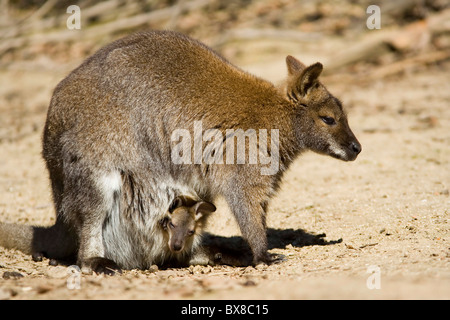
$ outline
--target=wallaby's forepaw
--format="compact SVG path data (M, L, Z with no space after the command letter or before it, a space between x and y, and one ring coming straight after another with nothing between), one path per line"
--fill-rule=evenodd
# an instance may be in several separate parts
M121 274L122 272L120 267L113 261L109 259L101 257L92 257L94 258L89 258L81 262L81 270L83 274L92 274L92 272L98 273L102 273L108 275L114 275L117 273Z

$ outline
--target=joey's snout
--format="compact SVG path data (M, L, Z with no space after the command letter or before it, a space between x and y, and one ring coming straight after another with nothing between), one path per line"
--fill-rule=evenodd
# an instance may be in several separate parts
M183 244L181 243L174 243L172 244L171 244L170 248L172 252L178 252L182 250L183 248Z
M170 223L168 228L169 238L168 244L169 250L173 253L178 253L184 250L186 245L186 241L188 241L189 235L183 226L173 225L175 224Z

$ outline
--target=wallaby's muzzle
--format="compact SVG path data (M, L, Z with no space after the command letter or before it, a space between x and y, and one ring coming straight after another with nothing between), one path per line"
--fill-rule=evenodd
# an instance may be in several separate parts
M354 156L349 158L350 161L352 161L356 159L356 158L362 150L362 146L361 145L358 141L355 141L350 144L350 148L354 155Z
M169 249L174 253L182 251L184 245L183 241L172 241L169 245Z

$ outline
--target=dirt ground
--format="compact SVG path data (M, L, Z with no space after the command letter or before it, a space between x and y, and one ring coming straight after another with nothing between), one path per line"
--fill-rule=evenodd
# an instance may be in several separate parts
M350 126L362 145L363 150L356 161L348 163L311 153L299 157L286 174L280 191L270 204L268 216L268 235L270 252L283 255L285 259L282 263L255 267L203 266L162 270L129 270L115 276L95 275L79 275L73 267L49 265L49 259L37 263L21 252L0 248L0 299L450 299L450 85L449 81L450 63L448 59L443 62L416 66L396 75L362 81L348 72L342 76L330 74L322 80L331 92L342 100L348 111ZM38 62L51 68L33 67L24 63L19 67L0 68L0 221L50 226L55 220L47 173L41 155L41 136L48 106L53 88L68 72L79 64L81 60L59 62L46 59ZM301 47L286 44L260 58L247 53L259 50L257 45L248 45L236 56L230 48L223 51L238 65L269 80L280 81L286 73L285 56L291 54L308 63L317 61L332 62L336 49L349 45L343 42L336 44L331 41L311 42ZM224 245L242 245L243 254L248 254L237 227L223 200L216 202L218 210L208 221L208 232ZM389 65L389 57L382 65Z

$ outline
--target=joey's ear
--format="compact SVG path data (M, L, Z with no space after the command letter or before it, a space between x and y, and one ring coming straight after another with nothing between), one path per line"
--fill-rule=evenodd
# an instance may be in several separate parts
M168 219L170 218L166 216L160 220L159 221L160 226L165 230L167 230L167 226L170 219Z
M295 58L289 55L286 58L286 62L289 76L290 75L299 75L306 67L304 64Z
M195 214L195 218L196 222L198 220L205 215L207 215L215 211L216 211L216 207L211 203L203 201L200 201L194 205Z
M168 211L171 213L173 213L174 210L184 205L183 199L182 196L177 196L172 202L170 206Z
M307 94L308 90L314 87L318 82L318 78L321 73L323 69L323 65L318 62L304 69L301 75L298 80L297 87L298 90L301 95L304 96Z

